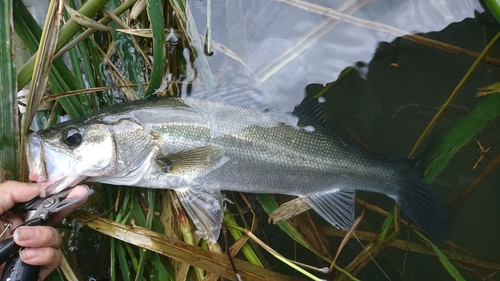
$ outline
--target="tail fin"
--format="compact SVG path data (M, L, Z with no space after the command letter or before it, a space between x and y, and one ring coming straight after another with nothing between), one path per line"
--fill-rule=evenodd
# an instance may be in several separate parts
M417 225L429 234L439 240L443 240L451 233L451 219L448 211L445 205L440 200L436 193L431 188L423 179L415 175L409 177L405 182L407 183L399 189L399 193L391 196L397 203L402 211ZM414 172L409 174L416 174Z

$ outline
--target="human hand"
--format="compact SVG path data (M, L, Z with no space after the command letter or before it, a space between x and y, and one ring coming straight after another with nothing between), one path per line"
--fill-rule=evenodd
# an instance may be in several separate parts
M39 280L45 279L60 263L62 258L62 254L59 249L62 243L62 237L53 227L47 226L26 226L17 228L13 234L14 241L19 245L27 248L20 252L20 257L25 263L37 266L40 266ZM23 223L23 218L17 214L7 212L17 203L26 202L39 195L40 191L38 185L18 182L14 181L7 181L0 184L0 220L12 223L13 229ZM53 225L59 222L86 201L86 199L53 215L49 218L48 225ZM88 193L88 187L80 185L75 187L66 198L72 198L84 196ZM11 236L6 233L2 238L2 240ZM0 272L3 272L4 265L0 265Z

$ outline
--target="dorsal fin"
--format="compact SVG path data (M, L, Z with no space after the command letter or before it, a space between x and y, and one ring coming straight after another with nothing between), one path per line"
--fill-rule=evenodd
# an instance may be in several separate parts
M308 125L318 125L324 128L328 128L327 123L324 117L324 112L322 103L324 102L324 98L306 98L301 104L296 107L292 113L293 115L297 116L302 123L306 123Z

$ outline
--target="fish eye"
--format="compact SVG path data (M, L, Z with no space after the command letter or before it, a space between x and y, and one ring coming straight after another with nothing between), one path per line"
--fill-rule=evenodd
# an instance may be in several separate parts
M68 128L63 131L62 130L61 136L64 143L71 147L77 147L82 143L83 137L80 131L76 128Z

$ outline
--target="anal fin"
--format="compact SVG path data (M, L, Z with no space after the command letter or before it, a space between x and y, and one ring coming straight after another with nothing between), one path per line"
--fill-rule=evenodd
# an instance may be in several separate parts
M176 189L175 191L181 203L198 230L200 230L204 235L204 237L212 243L216 243L219 236L223 219L222 201L223 197L219 190L212 190L193 188L184 188L182 189Z
M350 229L354 222L354 202L355 190L349 191L334 189L330 191L313 194L309 194L300 198L329 223L346 231Z

